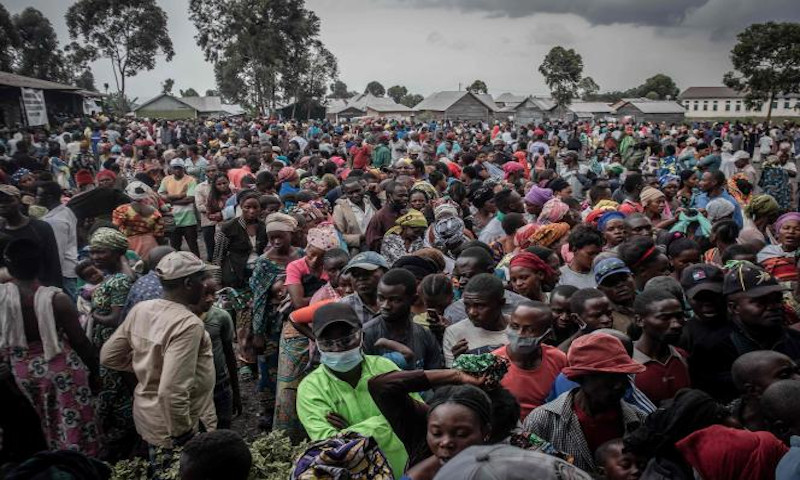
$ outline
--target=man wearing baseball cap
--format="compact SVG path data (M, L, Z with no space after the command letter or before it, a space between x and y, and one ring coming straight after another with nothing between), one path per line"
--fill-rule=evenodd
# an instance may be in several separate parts
M141 302L134 306L124 321L103 346L100 357L101 363L108 368L133 372L138 380L134 395L133 413L137 431L151 447L173 448L184 444L198 431L200 422L208 430L215 430L217 422L213 400L215 372L211 342L203 323L189 308L200 301L204 287L203 280L210 270L216 269L189 252L181 251L168 254L159 262L155 270L164 289L163 298Z
M533 410L523 423L524 430L529 431L552 443L555 449L574 456L574 465L586 471L591 471L595 468L594 453L597 448L608 440L622 437L639 426L646 417L645 413L622 400L629 385L629 374L642 373L646 368L630 358L620 340L609 334L597 332L577 338L572 344L567 355L568 365L562 371L569 379L577 382L580 386L561 395L554 400Z
M342 271L342 275L350 273L355 292L344 297L339 302L350 306L356 313L363 325L379 315L380 311L377 298L378 285L383 275L389 268L387 260L381 255L372 251L366 251L353 256Z
M331 302L320 307L314 312L311 327L320 355L321 365L302 380L298 388L296 404L298 416L312 441L324 439L345 431L355 432L374 437L387 459L397 478L401 477L408 458L405 448L373 400L368 389L368 381L379 374L400 370L392 361L380 356L364 355L362 349L362 321L350 306L339 302Z
M608 297L612 308L612 322L613 328L626 333L633 322L633 303L635 298L636 290L632 272L622 260L613 256L594 261L593 272L598 289Z
M522 449L511 445L498 444L492 445L471 446L461 452L443 466L435 476L433 480L493 480L497 479L512 480L526 480L530 479L545 480L558 480L562 479L589 480L592 476L576 467L556 457L539 452Z
M726 361L721 362L714 352L715 346L721 339L729 336L733 328L728 319L725 298L722 294L724 275L723 271L715 265L703 263L688 266L683 271L681 277L681 285L694 314L686 323L679 346L689 352L688 365L692 384L717 399L732 399L738 394L731 378L730 364Z
M174 229L170 234L170 244L175 250L180 250L184 237L191 252L199 257L197 221L194 204L194 198L197 182L195 178L186 174L184 161L179 158L173 158L169 164L172 174L165 177L161 182L158 192L164 200L171 205L175 224Z

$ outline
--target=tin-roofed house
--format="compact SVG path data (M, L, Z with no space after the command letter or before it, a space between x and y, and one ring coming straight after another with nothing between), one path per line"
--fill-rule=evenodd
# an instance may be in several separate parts
M497 116L513 120L517 125L540 124L554 117L555 104L552 100L544 98L527 97L517 104L507 106L501 109Z
M567 112L564 116L566 120L608 120L613 118L614 110L608 103L600 102L573 102L566 107Z
M18 125L35 126L44 125L61 118L65 119L71 116L77 116L87 113L84 109L84 99L90 96L99 96L97 92L86 92L76 86L63 84L15 74L7 72L0 72L0 125L11 126Z
M240 106L231 104L224 104L219 96L193 97L178 97L168 94L161 94L137 106L132 112L138 117L167 119L171 120L204 117L226 117L240 115L245 112Z
M423 120L485 121L491 121L499 110L491 96L487 94L476 94L466 91L440 91L427 97L413 108L417 118Z
M617 107L615 112L617 117L621 118L628 117L637 122L650 122L672 124L682 123L685 118L685 110L683 106L675 101L669 101L633 100L625 103Z
M378 97L370 93L365 93L354 96L349 99L336 99L329 102L325 115L328 120L335 121L365 117L376 117L400 120L410 118L412 113L412 109L396 102L391 97Z

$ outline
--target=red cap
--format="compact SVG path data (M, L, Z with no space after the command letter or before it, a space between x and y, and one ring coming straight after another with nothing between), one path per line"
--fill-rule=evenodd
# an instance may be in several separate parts
M75 176L75 180L78 187L87 185L92 184L94 180L90 171L83 169L76 172Z
M568 366L561 371L570 379L583 375L597 373L611 373L632 374L644 372L647 367L637 362L633 361L626 351L620 340L608 334L602 333L593 333L581 336L572 343L567 354Z

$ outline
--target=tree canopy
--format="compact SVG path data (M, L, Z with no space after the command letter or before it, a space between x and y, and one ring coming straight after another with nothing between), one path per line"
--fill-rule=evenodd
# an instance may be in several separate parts
M578 84L578 88L580 92L580 95L583 100L588 100L599 91L599 87L592 77L587 76L587 77L582 78Z
M207 60L214 64L217 85L222 97L265 112L269 108L275 109L278 101L309 105L322 99L326 94L328 85L338 76L338 67L335 57L319 40L320 18L305 8L304 0L190 0L190 17L198 31L196 39Z
M467 87L467 91L474 93L484 94L488 93L488 88L485 82L481 80L475 80Z
M419 94L405 94L398 103L409 107L413 107L420 103L425 98Z
M172 94L172 92L174 85L174 79L170 78L168 78L161 84L162 88L162 94Z
M346 84L339 80L335 80L330 86L331 94L330 92L329 98L340 99L350 98L353 92L349 92Z
M170 61L174 55L173 45L168 33L166 12L153 0L80 0L70 6L66 15L66 21L70 36L74 40L80 38L85 46L93 51L95 58L108 58L111 62L116 84L123 109L127 110L125 91L127 78L133 77L142 71L152 70L155 66L157 56L163 55L166 61Z
M380 97L384 96L386 93L386 91L382 84L376 81L372 81L367 84L364 93L370 93L375 96Z
M15 53L20 44L20 38L11 16L4 6L0 3L0 70L7 71L12 71Z
M56 34L49 20L38 10L32 7L27 7L19 14L13 16L13 23L19 37L17 74L60 82L66 82L72 80L65 75L63 54L59 49Z
M734 69L724 75L723 82L729 87L745 93L745 102L749 109L766 101L768 105L767 121L771 119L772 103L777 94L800 93L800 23L784 23L768 22L761 24L754 24L737 35L738 42L731 52L731 59Z
M200 96L198 92L194 89L190 87L191 88L189 88L185 90L179 90L179 93L181 97L198 97Z
M560 46L555 46L548 52L538 70L544 77L546 83L557 106L562 109L569 105L578 94L578 85L582 78L583 66L582 57L573 49L565 49Z
M398 85L394 85L388 89L386 93L390 98L397 103L401 103L401 99L409 93L406 87Z

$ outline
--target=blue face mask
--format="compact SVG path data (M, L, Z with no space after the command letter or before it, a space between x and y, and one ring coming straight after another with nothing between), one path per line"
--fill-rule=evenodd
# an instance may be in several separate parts
M350 350L339 352L328 352L320 350L320 359L321 363L336 372L342 373L350 371L359 365L363 360L363 357L360 344L358 347Z
M507 328L506 333L509 340L509 346L511 346L512 350L524 355L532 353L537 349L544 338L550 333L550 328L542 335L538 337L521 337L518 331Z

